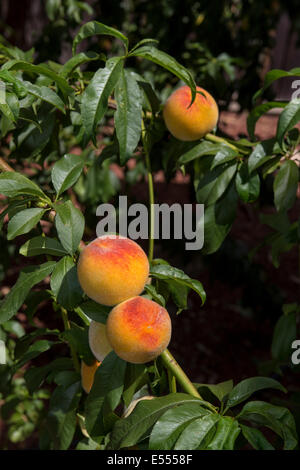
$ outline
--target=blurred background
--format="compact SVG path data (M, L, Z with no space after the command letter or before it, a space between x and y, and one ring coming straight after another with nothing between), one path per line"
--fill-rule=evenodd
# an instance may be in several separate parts
M50 61L63 63L71 57L71 41L82 23L93 19L121 30L132 45L144 38L155 38L159 40L159 48L173 56L191 71L197 83L210 91L219 103L221 111L219 127L221 132L235 139L246 135L246 120L254 94L261 86L266 72L272 68L288 70L300 65L300 12L298 0L242 0L151 0L76 1L72 0L25 0L19 2L0 0L0 54L7 41L35 56L35 63ZM233 378L235 382L247 377L266 374L278 379L292 391L288 403L300 424L299 370L296 374L287 366L278 370L271 356L272 335L284 303L299 302L299 258L297 247L282 255L280 267L276 269L271 262L268 248L264 248L250 261L249 254L268 233L268 228L260 223L255 208L241 204L231 232L218 252L207 256L193 252L186 252L179 241L157 243L155 255L166 259L203 283L207 293L207 303L200 310L199 299L191 293L188 310L175 318L172 352L196 383L216 383ZM194 202L189 178L181 176L166 182L160 172L156 172L155 178L157 202ZM147 61L135 61L132 65L149 78L164 100L178 81L165 71ZM11 244L9 249L5 244L0 266L1 294L4 295L15 280L22 261L15 260L16 266L11 266L9 257L18 251ZM97 36L80 43L80 49L117 53L120 45L109 37ZM12 440L3 424L0 444L8 448L27 448L35 445L35 437L17 434ZM291 100L293 78L278 81L265 94L265 99ZM266 139L274 135L277 117L274 113L260 118L256 132L260 139ZM147 201L147 187L141 180L130 186L132 200ZM117 186L124 176L116 165L111 174ZM299 199L290 216L299 218ZM111 200L116 192L115 192L101 193L104 200ZM103 132L111 136L113 123L109 122ZM26 316L21 314L19 319L26 330ZM93 207L102 202L97 194ZM89 64L89 71L98 65ZM96 227L95 218L89 225ZM19 384L20 393L25 393Z

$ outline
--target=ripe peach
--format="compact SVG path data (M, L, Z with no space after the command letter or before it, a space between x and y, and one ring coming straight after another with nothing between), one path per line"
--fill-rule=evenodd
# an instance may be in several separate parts
M118 356L124 360L133 363L145 363L154 359L166 349L170 341L171 335L171 320L166 309L154 302L143 297L134 297L123 302L112 309L108 317L106 325L107 329L107 337L113 349Z
M196 89L202 93L197 93L193 103L190 107L191 99L191 90L189 86L182 86L174 91L166 101L163 111L163 116L167 127L171 134L178 139L184 141L192 141L200 139L206 134L213 130L217 123L218 119L218 107L213 97L207 91L197 85Z
M79 282L84 292L92 299L101 304L108 306L113 306L141 293L147 281L149 273L149 263L146 255L140 246L135 242L125 237L118 235L105 235L96 239L86 246L80 254L77 269Z
M112 349L107 337L107 330L106 325L95 321L91 321L88 334L89 338L89 345L92 352L95 357L98 361L102 362L106 356L110 353Z
M86 364L83 360L81 363L81 380L82 386L86 393L89 393L92 387L94 380L94 376L97 369L100 366L101 362L97 361L90 365Z

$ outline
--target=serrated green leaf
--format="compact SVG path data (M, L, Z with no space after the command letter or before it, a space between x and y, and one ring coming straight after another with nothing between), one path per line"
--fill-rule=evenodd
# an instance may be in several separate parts
M169 280L174 281L187 287L195 291L200 297L202 301L202 305L205 302L206 296L203 286L200 281L192 279L182 271L180 269L174 268L170 266L162 264L163 265L156 265L152 266L150 273L151 276L160 279L168 281Z
M255 136L255 127L257 122L262 115L266 113L271 109L278 108L283 108L286 106L287 102L281 102L273 101L275 102L271 102L263 103L253 109L248 116L247 121L247 129L250 136L250 138L254 140Z
M229 152L228 148L230 148L224 144L214 144L210 142L204 141L195 145L189 150L183 154L179 157L177 162L179 166L184 165L194 160L203 156L210 155L215 155L219 152L227 154Z
M65 256L56 264L52 273L50 285L52 290L57 298L57 302L61 305L67 309L71 310L79 304L82 299L83 293L78 280L76 266L74 262L70 256Z
M97 125L103 117L106 111L108 104L108 99L114 89L122 71L124 60L120 57L116 57L109 59L106 63L105 68L100 69L97 71L82 95L81 109L83 125L88 137L92 136L94 143L96 143L94 133Z
M80 399L80 394L81 386L80 382L76 382L67 387L59 386L54 390L51 396L48 415L47 418L47 430L50 434L54 443L54 448L58 450L64 450L68 449L73 439L75 433L77 422L76 410Z
M140 89L133 75L128 71L123 69L121 73L115 89L115 97L117 105L117 109L115 113L115 120L116 134L118 139L120 152L120 158L121 166L125 164L127 160L131 157L138 144L141 134L142 112L142 98Z
M124 384L124 379L126 367L126 362L119 358L112 350L105 358L98 369L96 371L92 388L87 398L86 403L85 410L86 428L90 436L95 439L105 434L105 430L103 418L104 418L103 412L105 408L113 412L120 400L122 395Z
M191 88L192 96L192 101L194 101L196 94L196 85L192 76L190 72L183 66L177 62L174 58L162 51L152 46L148 45L137 48L128 55L131 56L136 56L144 58L153 62L157 64L166 69L182 80Z
M56 263L51 261L38 266L28 266L21 272L17 281L5 298L1 303L0 308L0 324L8 320L14 316L22 305L26 298L31 288L36 284L40 282L47 276L51 273Z
M229 163L222 166L218 166L213 170L205 174L203 178L199 182L196 195L198 202L209 205L214 204L222 195L225 192L229 185L236 172L237 167L237 163Z
M65 191L76 183L81 173L85 163L84 159L82 155L67 154L56 162L53 167L51 172L51 176L52 182L58 197Z
M258 391L270 388L284 392L287 390L277 381L271 378L265 377L253 377L245 379L238 384L233 388L229 394L226 404L227 407L232 407L237 405L243 401L247 400L252 394Z
M276 208L278 212L287 210L291 208L295 202L297 191L299 179L299 171L298 167L294 161L290 160L286 160L281 166L278 172L275 177L273 186L274 192L274 201Z
M70 200L65 203L57 206L56 211L55 224L59 240L68 253L73 254L75 253L77 249L82 238L85 223L84 218L81 212L76 208L74 206Z
M30 208L19 212L15 215L11 219L8 224L8 230L7 239L10 240L14 239L17 236L28 233L31 229L35 227L44 214L46 210L38 208Z
M24 256L35 256L45 254L56 256L63 256L67 254L67 251L63 247L60 242L56 239L43 236L38 236L29 240L20 248L19 253Z
M16 172L11 171L7 171L0 174L0 194L10 197L14 197L22 195L28 195L33 196L39 198L46 198L46 197L42 190L32 181L26 177Z
M274 329L272 343L271 348L272 358L285 361L290 359L291 351L291 345L293 341L297 338L297 321L295 312L290 312L292 313L282 315L278 320L276 324Z
M114 427L111 433L110 440L107 447L108 450L117 450L126 447L134 446L152 427L156 423L160 416L170 408L181 404L202 403L200 399L191 397L191 395L180 393L176 393L151 400L140 401L128 417L117 422Z
M128 39L119 31L114 28L105 25L99 22L95 21L91 21L86 23L82 26L77 34L74 39L72 49L74 55L76 51L77 45L83 40L94 35L107 35L112 36L119 39L124 43L126 50L128 49Z
M231 450L233 450L234 442L240 430L238 423L233 418L226 416L222 416L218 421L216 427L216 431L212 439L208 445L206 450L225 450L227 446Z
M258 173L253 172L250 174L248 169L247 162L243 162L238 172L237 172L235 181L236 185L236 189L242 201L246 203L250 203L255 201L258 198L260 190L260 179Z
M189 423L184 429L175 444L174 450L193 450L198 448L207 435L216 425L220 417L215 414L207 414L196 419Z
M281 437L284 443L283 450L292 450L298 445L298 438L294 418L288 409L283 407L277 406L261 401L254 401L252 402L248 402L243 408L241 412L238 416L238 419L245 419L261 426L266 426L273 430L277 434Z
M291 129L297 124L299 123L300 119L300 99L296 99L289 102L280 115L278 120L276 138L280 146L284 145L283 144L284 138L287 132Z
M62 77L66 78L72 74L73 70L83 64L91 61L100 60L106 60L106 57L102 54L97 54L96 52L90 51L86 51L88 52L81 52L77 54L70 59L64 64L59 73Z
M242 433L247 441L251 444L254 449L259 450L275 450L273 446L267 440L259 429L249 427L249 426L244 425L240 425L241 427Z
M207 409L203 408L200 403L190 403L175 407L168 410L161 416L154 426L151 433L149 443L149 448L152 450L168 450L172 449L178 438L183 431L192 421L201 416L210 414Z

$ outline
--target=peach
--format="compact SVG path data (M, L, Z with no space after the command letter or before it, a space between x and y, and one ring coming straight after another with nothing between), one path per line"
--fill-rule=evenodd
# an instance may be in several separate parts
M89 326L88 338L89 336L89 345L92 352L95 357L98 361L102 362L106 356L110 353L112 349L107 337L107 329L105 324L100 323L93 320Z
M147 281L149 273L149 263L146 254L137 243L125 237L118 235L105 235L94 240L85 247L80 254L77 269L79 282L86 295L100 304L108 306L113 306L141 293Z
M171 338L171 320L166 309L155 302L142 297L134 297L114 307L109 314L106 325L106 329L108 340L116 354L125 361L136 364L149 362L161 354L167 347Z
M90 365L86 364L83 360L81 363L81 380L82 386L86 393L89 393L92 387L94 380L94 376L97 369L100 366L101 362L97 361Z
M193 141L201 138L213 130L217 123L219 114L217 105L213 97L207 91L197 85L196 89L202 93L196 93L196 97L191 107L191 90L189 86L182 86L174 91L166 101L163 111L163 115L166 126L172 135L178 139L184 141Z

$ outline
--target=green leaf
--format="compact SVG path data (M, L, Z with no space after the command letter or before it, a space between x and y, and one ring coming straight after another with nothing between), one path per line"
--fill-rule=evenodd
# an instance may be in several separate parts
M297 338L297 321L295 312L290 312L292 313L282 315L278 320L275 326L273 334L272 344L271 348L272 358L285 361L290 359L291 351L291 345L293 341Z
M60 242L56 239L43 236L38 236L29 240L20 248L19 253L24 256L35 256L45 254L55 256L63 256L67 254L67 251L63 247Z
M8 224L8 230L7 239L10 240L14 239L16 236L28 233L31 229L35 227L44 214L46 210L38 208L30 208L19 212L15 215L11 219Z
M196 94L196 85L193 78L191 74L185 67L180 64L172 57L164 52L159 50L151 45L140 47L129 54L129 56L136 56L144 58L153 62L157 64L166 69L182 80L191 88L192 96L192 101L194 101Z
M249 402L243 407L242 412L238 415L238 419L245 419L261 426L267 426L280 436L284 442L283 450L292 450L298 445L298 438L294 418L288 409L283 407L277 406L261 401L255 401Z
M255 127L258 120L263 114L267 113L270 109L279 108L283 108L286 106L287 102L279 102L275 101L273 102L269 102L261 104L253 109L248 116L247 121L247 127L250 138L254 140L255 138Z
M25 381L26 381L26 385L28 389L31 394L39 388L40 388L50 372L54 370L57 372L63 370L63 371L68 370L73 370L73 363L71 358L58 358L44 366L40 367L31 367L27 369L24 375Z
M92 51L87 51L89 52L82 52L74 56L66 62L63 66L60 71L60 75L65 78L66 78L71 75L74 69L87 62L98 60L106 60L105 56L102 54L98 54Z
M236 189L242 201L246 203L250 203L255 201L258 198L260 190L260 179L258 174L254 173L250 174L248 169L247 162L243 162L238 172L237 173L235 181L236 185Z
M76 310L80 310L81 313L85 315L92 320L105 324L108 316L112 308L110 307L104 306L97 303L91 300L86 302L85 302L78 306Z
M151 433L149 444L149 448L152 450L168 450L172 449L178 438L186 426L193 420L209 413L206 409L201 406L201 403L189 403L174 407L165 412L159 419L154 426Z
M219 219L220 215L218 215L218 205L222 200L221 198L215 205L211 205L206 208L204 214L204 242L203 253L208 254L213 253L218 250L231 228L232 224L232 220L224 219L226 220ZM223 210L220 211L221 215L223 211L226 216L226 211L224 211L224 204L222 204ZM236 206L236 199L234 196L234 203L233 210ZM235 211L233 214L230 214L230 219L233 215L234 218ZM231 207L227 205L227 211ZM231 199L231 193L229 193ZM228 199L224 199L225 202Z
M300 99L297 99L290 101L280 115L278 121L276 138L280 146L284 145L283 144L284 138L287 132L295 126L300 120Z
M24 85L29 93L37 98L38 98L52 105L61 111L65 114L66 110L65 112L64 104L60 97L51 89L45 86L41 86L35 85L29 82L23 81Z
M77 249L82 238L85 223L84 218L81 212L76 208L74 206L70 200L65 203L60 205L57 205L56 210L55 224L59 240L68 253L73 254L75 253Z
M196 419L191 422L186 426L176 442L173 450L194 450L198 448L201 444L207 435L212 431L219 419L219 415L215 414L207 414Z
M216 153L212 163L211 170L218 166L233 160L237 158L238 153L236 151L229 147L224 147L224 148Z
M82 171L84 164L84 159L82 155L67 154L56 162L53 167L51 172L51 176L52 182L58 197L65 191L76 183Z
M197 202L209 205L214 204L222 195L226 190L230 183L235 173L237 168L237 164L228 163L223 166L218 166L213 170L206 173L202 179L200 179L196 194Z
M124 382L123 399L126 407L129 407L135 393L144 385L148 383L149 379L147 371L147 368L145 364L139 364L127 363L125 378Z
M83 40L94 35L107 35L112 36L121 40L125 44L126 52L128 48L128 39L120 32L114 28L105 25L99 22L95 21L91 21L86 23L82 26L77 34L74 39L72 49L74 55L76 51L77 45Z
M76 323L70 322L70 328L61 333L61 337L73 346L79 357L87 364L92 364L94 361L94 357L91 351L89 346L88 331L88 327L84 328L80 327Z
M142 98L140 89L133 75L128 71L123 69L115 89L115 97L117 104L117 109L114 117L115 121L116 133L119 144L121 165L125 164L127 160L131 157L138 144L141 134L142 112Z
M16 172L8 171L0 174L0 194L10 197L14 197L22 195L28 195L33 196L39 198L47 198L43 192L34 182L22 175Z
M86 428L90 436L95 439L105 434L103 418L104 418L103 412L105 408L113 412L120 400L122 395L124 384L124 379L126 367L126 362L120 359L112 350L105 358L100 367L96 371L92 388L87 398L86 403L85 410Z
M203 403L202 401L187 394L181 393L174 393L166 396L149 400L140 401L128 417L117 422L114 427L111 433L110 440L107 447L108 450L117 450L126 447L132 446L139 442L158 420L160 416L170 408L177 405L195 403Z
M204 141L194 146L189 150L180 156L177 162L179 166L184 165L200 157L208 155L216 155L220 152L221 154L226 153L227 155L230 154L231 150L227 150L230 148L222 143L218 144L214 144L210 142Z
M230 393L233 387L233 381L231 380L227 380L229 381L225 381L218 384L196 384L197 388L200 392L202 388L208 388L213 395L218 398L219 401L222 402L226 396Z
M240 425L241 427L242 433L246 439L252 446L254 449L259 450L275 450L274 448L268 441L264 436L260 430L244 425Z
M78 280L76 266L74 262L70 256L65 256L56 264L52 273L50 285L52 290L57 298L57 302L64 307L69 310L71 310L79 304L82 299L83 293Z
M274 192L274 200L276 208L278 212L283 211L290 209L293 205L295 201L297 192L299 177L299 170L295 162L291 160L285 160L275 177L273 186Z
M17 363L15 367L18 369L22 367L25 364L41 354L49 350L54 343L55 345L55 342L43 339L44 340L39 340L33 343L23 355Z
M152 266L150 273L151 276L159 279L175 281L177 283L185 286L195 291L200 297L202 301L202 305L205 302L206 296L203 286L200 281L192 279L181 270L167 265L158 265Z
M22 70L29 73L40 74L50 78L53 82L54 80L62 92L65 98L69 95L73 94L73 90L62 76L60 76L44 64L37 65L31 64L27 62L17 60L13 60L8 62L3 66L3 70ZM29 82L23 82L23 83L27 89L28 85L33 85Z
M80 398L81 382L75 382L68 386L58 386L54 391L51 396L48 415L47 418L47 429L54 443L54 448L58 450L66 450L70 446L74 436L77 424L77 417L76 412Z
M278 69L273 69L267 73L264 79L264 84L262 88L258 92L257 91L253 97L253 101L257 100L258 97L262 95L265 90L275 81L281 78L286 77L300 76L300 68L294 68L289 71L286 71Z
M248 169L250 174L255 170L262 165L271 158L271 155L268 155L266 147L264 143L260 143L255 146L255 147L251 153L248 160Z
M233 450L234 442L238 435L240 431L240 429L237 422L231 417L226 416L222 416L218 421L216 431L212 439L206 448L209 450L220 450L228 448L228 449ZM232 445L225 446L229 441Z
M151 84L144 79L144 77L142 77L137 74L134 75L137 76L137 81L138 85L142 88L151 107L151 109L153 113L154 114L158 113L160 109L160 101Z
M47 276L52 272L56 263L51 261L37 266L29 266L22 270L16 283L12 288L5 298L1 303L0 308L0 324L3 323L13 317L17 312L24 302L29 292L34 285L40 282Z
M265 377L254 377L245 379L235 386L229 394L226 404L227 407L233 407L246 400L255 392L269 388L279 390L283 392L287 392L285 388L277 381L271 378Z
M154 286L150 284L146 284L145 286L145 290L148 295L150 295L153 300L164 307L165 307L165 300L163 296L159 294Z
M102 68L97 71L82 95L81 109L83 125L88 137L92 136L94 143L96 143L94 133L97 125L103 117L106 111L108 104L108 99L114 89L122 71L124 60L119 57L110 58L106 63L105 68Z

